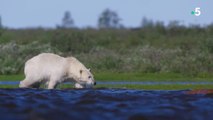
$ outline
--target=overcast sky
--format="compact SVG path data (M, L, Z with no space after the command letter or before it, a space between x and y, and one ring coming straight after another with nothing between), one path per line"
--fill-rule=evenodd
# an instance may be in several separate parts
M96 27L97 25L97 20L100 14L104 9L108 8L114 11L116 11L122 20L121 23L128 27L136 27L140 25L142 17L146 17L155 21L158 20L162 21L167 24L170 20L178 20L185 24L199 24L203 25L213 23L213 0L0 0L0 15L2 19L2 25L12 28L38 27L54 27L58 24L61 24L61 20L65 11L70 11L75 22L75 26L80 27L85 27L89 26ZM200 7L202 14L198 17L191 15L191 11L195 9L195 7Z

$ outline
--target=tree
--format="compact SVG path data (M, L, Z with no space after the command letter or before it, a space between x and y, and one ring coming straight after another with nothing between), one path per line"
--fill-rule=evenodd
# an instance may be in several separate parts
M153 28L154 26L154 22L151 20L150 20L145 17L144 16L141 22L141 27L144 28Z
M64 16L62 20L62 26L60 27L65 28L73 28L74 26L74 22L71 16L71 13L68 11L67 10L64 14Z
M111 11L110 9L107 9L103 11L100 16L98 20L98 27L101 28L121 28L122 26L120 23L121 20L118 15L115 11Z
M1 19L1 15L0 18L0 37L2 35L2 31L3 27Z
M172 20L174 21L170 21L168 25L168 28L171 28L169 29L174 28L178 28L180 26L180 22L176 20Z
M3 27L2 24L1 15L0 17L0 29L4 28Z

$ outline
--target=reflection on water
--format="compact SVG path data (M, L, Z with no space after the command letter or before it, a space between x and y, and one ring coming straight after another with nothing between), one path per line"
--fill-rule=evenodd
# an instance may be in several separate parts
M2 120L26 120L30 119L34 120L51 120L74 119L101 120L99 119L108 120L114 119L131 120L135 120L139 119L146 120L167 120L171 119L176 120L213 120L213 94L186 94L185 95L186 91L148 91L138 90L116 89L88 89L78 90L74 89L60 90L53 90L31 89L0 89L0 115Z

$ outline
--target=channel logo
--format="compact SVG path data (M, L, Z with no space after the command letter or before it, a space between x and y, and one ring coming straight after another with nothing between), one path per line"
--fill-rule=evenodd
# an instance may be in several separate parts
M191 11L191 14L196 16L200 16L201 15L201 11L200 7L196 7L194 11Z

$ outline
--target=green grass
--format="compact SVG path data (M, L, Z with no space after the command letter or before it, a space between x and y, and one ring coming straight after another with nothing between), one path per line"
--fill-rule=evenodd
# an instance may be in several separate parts
M18 85L0 85L0 88L18 88Z
M95 79L101 81L196 81L213 81L213 75L209 74L200 74L195 77L191 76L186 76L181 74L173 73L110 73L104 72L106 73L96 73L95 75Z
M181 74L173 73L116 73L104 72L102 73L94 73L94 76L97 81L172 81L192 81L196 82L201 81L213 81L213 75L211 74L198 74L198 75L194 77L195 76L186 76ZM19 81L24 79L24 75L22 74L20 75L0 75L0 81Z
M209 82L213 81L213 75L207 74L200 74L195 77L189 76L185 76L180 74L168 73L108 73L104 72L106 73L96 73L94 74L97 81L160 81L164 82L168 81L170 82L175 81L173 82L182 81L192 81L190 82L209 81ZM94 87L97 88L117 88L136 89L155 90L171 90L190 89L212 89L213 87L213 85L192 85L194 84L178 85L174 84L174 85L135 85L129 84L121 85L115 84L117 85L108 84L110 85L104 84L102 85L98 85ZM0 81L20 81L20 80L24 79L24 75L0 75ZM18 88L18 85L0 85L0 88ZM73 85L65 84L64 84L59 87L61 88L73 88Z
M0 75L0 81L19 81L24 79L24 75Z

